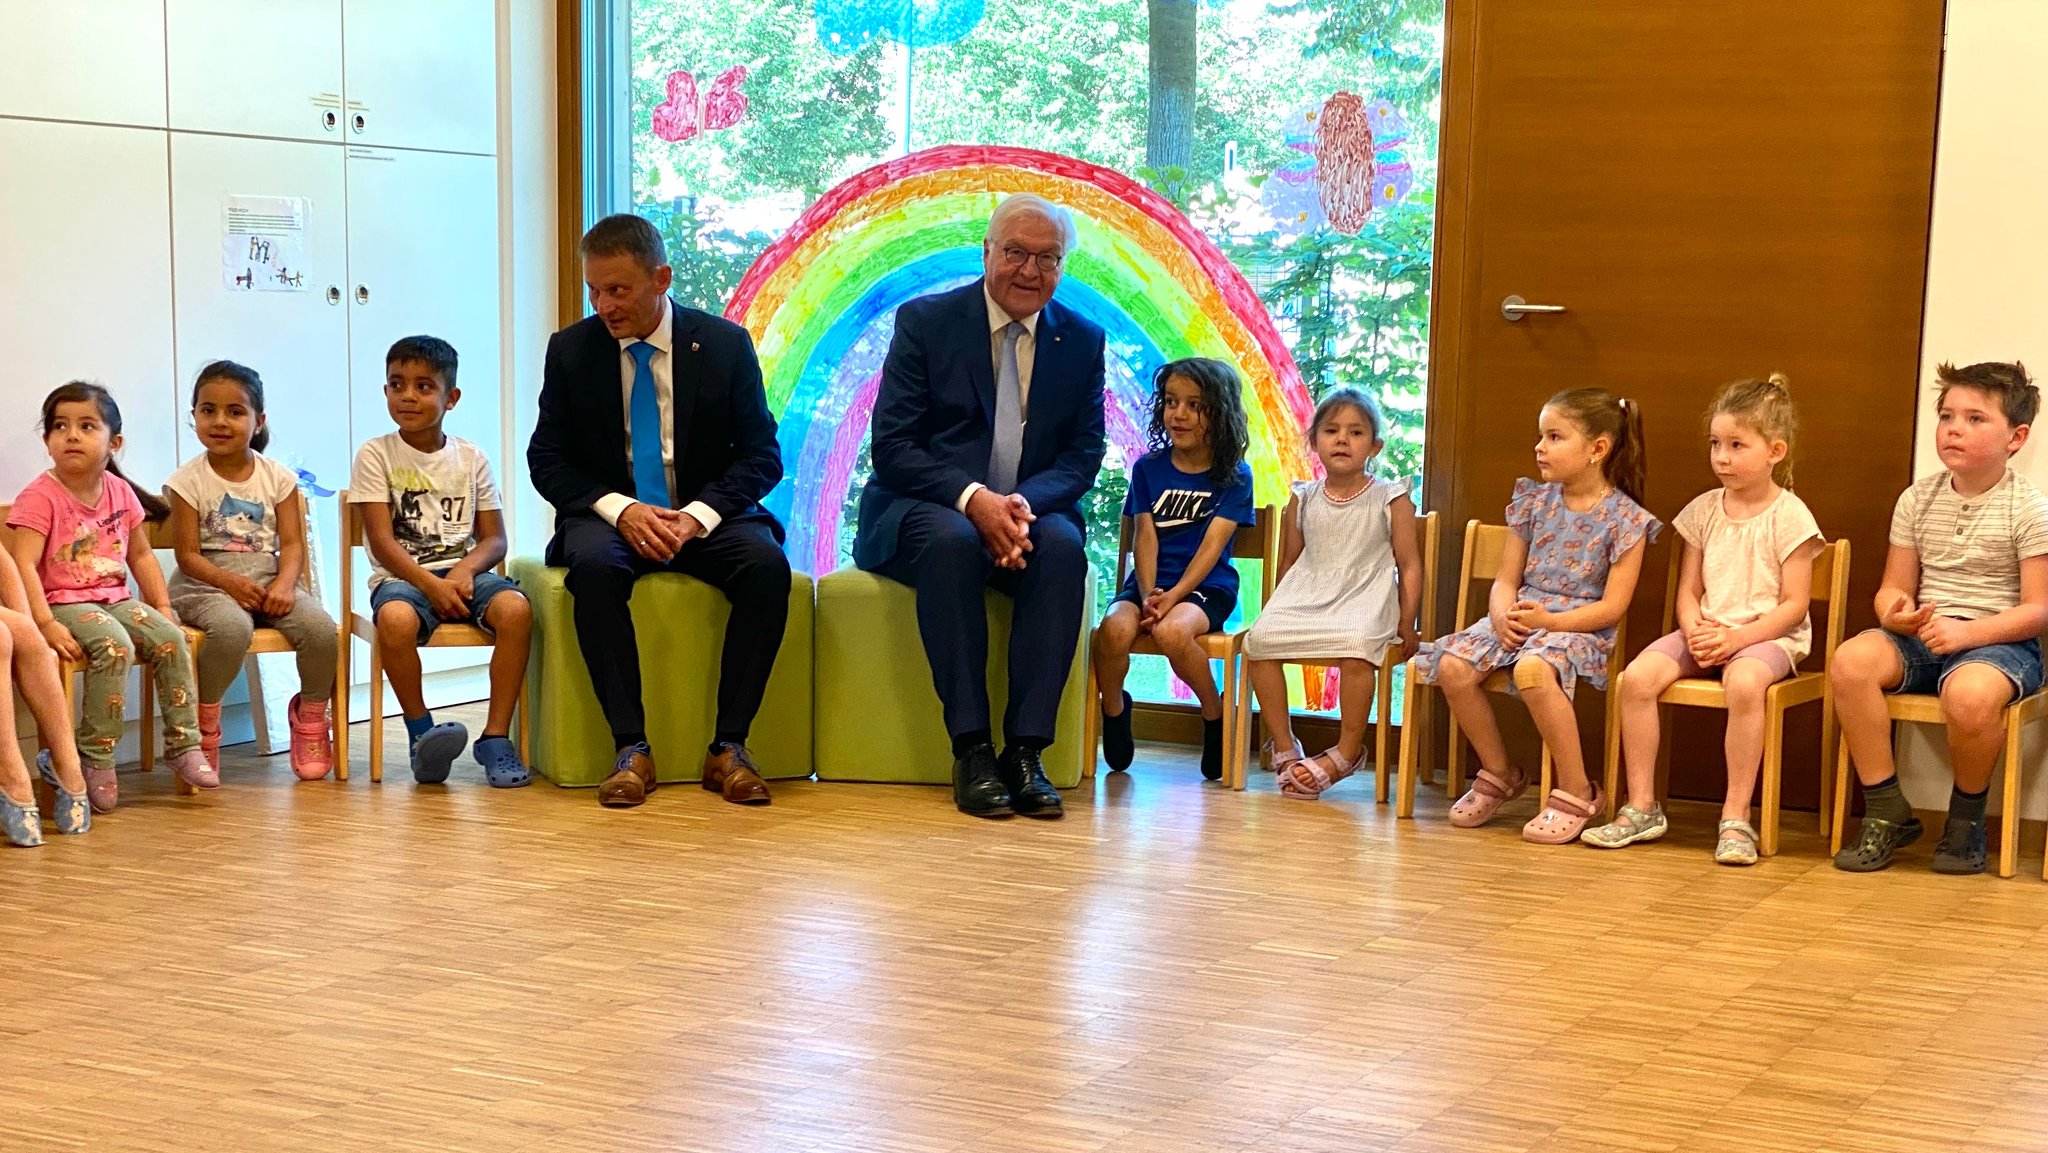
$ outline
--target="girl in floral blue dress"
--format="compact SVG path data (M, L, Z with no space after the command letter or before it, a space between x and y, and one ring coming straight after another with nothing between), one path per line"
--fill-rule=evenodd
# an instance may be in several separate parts
M1571 698L1580 678L1604 689L1617 625L1628 610L1648 546L1663 526L1641 506L1646 468L1640 413L1636 403L1593 387L1559 392L1541 410L1535 457L1543 482L1518 479L1506 517L1511 534L1489 597L1488 617L1423 649L1414 663L1423 682L1438 684L1483 766L1472 786L1451 809L1450 820L1457 828L1482 825L1528 788L1529 774L1511 765L1482 683L1496 670L1513 669L1513 691L1524 700L1556 766L1556 787L1522 833L1531 842L1560 845L1576 839L1605 801L1586 770Z

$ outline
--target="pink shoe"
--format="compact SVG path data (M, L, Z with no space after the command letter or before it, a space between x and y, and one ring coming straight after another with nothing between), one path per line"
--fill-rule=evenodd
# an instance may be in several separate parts
M325 778L333 766L328 703L309 704L302 701L300 695L294 695L288 707L290 730L290 759L293 770L299 779L309 781Z
M1491 820L1505 803L1520 796L1528 787L1527 775L1517 771L1512 778L1505 779L1489 770L1482 768L1470 788L1450 809L1449 820L1454 827L1475 828Z
M1553 789L1544 808L1524 826L1522 833L1524 839L1533 843L1549 845L1562 845L1578 839L1590 820L1605 807L1600 787L1596 782L1591 800L1582 799L1562 789Z
M116 770L112 768L96 768L89 766L81 766L87 785L87 793L91 809L95 812L104 813L114 811L118 803L118 783Z
M200 735L200 748L210 766L217 772L219 767L219 751L221 744L221 715L222 707L221 703L207 704L202 703L197 706L198 723Z
M194 747L170 759L169 766L176 776L175 791L181 795L189 795L196 790L216 790L220 785L218 773L207 761L201 750Z

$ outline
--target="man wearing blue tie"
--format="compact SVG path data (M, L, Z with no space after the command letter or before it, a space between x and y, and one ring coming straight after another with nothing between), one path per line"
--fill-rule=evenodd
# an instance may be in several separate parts
M969 815L1060 817L1063 804L1043 773L1039 754L1053 741L1060 698L1082 625L1087 564L1079 499L1093 486L1104 455L1104 334L1101 328L1051 299L1078 238L1071 213L1034 195L1015 195L995 208L983 243L983 277L960 288L912 300L899 309L872 420L872 476L862 493L854 555L858 566L915 587L920 630L952 744L955 803ZM985 681L987 646L984 590L991 586L1015 599L1002 753L997 754Z
M658 231L638 216L619 214L600 221L583 236L580 251L593 314L553 335L547 351L538 421L528 449L532 483L558 514L546 561L567 568L579 644L616 747L600 753L614 764L598 793L604 806L637 806L656 785L656 770L645 730L638 647L628 604L637 578L660 570L685 573L718 588L732 604L722 654L715 726L704 762L703 785L735 803L761 804L771 799L745 744L783 637L791 580L780 523L758 503L783 476L776 431L749 334L739 325L668 299L672 275Z

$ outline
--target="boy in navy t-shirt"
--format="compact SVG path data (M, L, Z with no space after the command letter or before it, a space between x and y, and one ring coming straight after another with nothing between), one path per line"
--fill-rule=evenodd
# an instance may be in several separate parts
M1222 630L1238 601L1238 576L1228 557L1235 529L1253 519L1253 477L1245 461L1248 433L1237 372L1221 361L1193 358L1168 364L1157 372L1150 433L1153 449L1133 464L1123 513L1135 521L1131 571L1095 635L1094 656L1103 713L1103 755L1112 772L1127 768L1134 756L1128 695L1123 688L1132 648L1140 636L1149 636L1201 702L1204 725L1203 774L1220 780L1222 769L1222 702L1200 636Z

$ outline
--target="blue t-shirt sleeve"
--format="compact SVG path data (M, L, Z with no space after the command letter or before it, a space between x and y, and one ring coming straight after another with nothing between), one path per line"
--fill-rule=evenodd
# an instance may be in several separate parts
M1242 525L1252 522L1255 518L1254 506L1253 477L1248 463L1241 461L1235 478L1230 486L1218 494L1215 516Z
M1153 499L1150 467L1154 460L1154 454L1149 453L1134 461L1131 466L1127 492L1122 511L1124 516L1135 518L1142 512L1152 511Z

